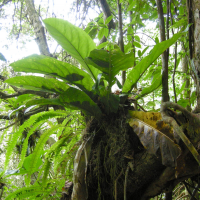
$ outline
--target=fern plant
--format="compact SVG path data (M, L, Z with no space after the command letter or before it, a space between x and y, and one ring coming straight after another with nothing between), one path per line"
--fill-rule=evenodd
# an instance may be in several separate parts
M77 116L77 112L65 111L55 110L57 111L48 111L39 113L32 116L22 125L20 126L19 131L13 134L13 136L9 142L9 144L6 155L6 160L4 165L4 169L6 169L10 160L12 154L18 139L21 135L24 130L29 129L28 133L23 145L20 157L19 168L18 172L11 175L21 175L25 174L25 182L27 185L24 189L19 189L15 192L7 196L6 199L20 198L30 197L40 199L46 198L50 195L56 192L59 198L61 194L64 184L62 180L68 179L72 180L73 158L78 147L77 143L81 137L81 131L83 130L84 124L78 125L76 120L81 116ZM33 153L26 157L26 152L28 144L28 141L30 137L38 127L40 127L50 120L56 118L65 118L62 124L55 124L51 127L47 129L43 133L37 143L34 149ZM46 148L46 143L49 138L53 133L56 137L56 141L50 148ZM31 178L35 172L38 172L37 179L32 187L30 186ZM53 174L51 176L55 176L55 180L51 178L49 174ZM68 163L64 163L67 158ZM76 125L77 127L73 126Z

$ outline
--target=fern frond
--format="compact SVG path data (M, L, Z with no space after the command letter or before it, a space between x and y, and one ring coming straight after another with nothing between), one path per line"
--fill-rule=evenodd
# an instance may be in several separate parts
M46 160L43 174L42 182L42 186L45 187L46 187L47 181L47 176L48 176L51 165L51 163L47 158Z
M76 145L79 140L80 140L80 136L76 135L77 136L74 136L70 142L69 142L65 148L65 152L64 155L62 155L58 157L54 157L55 161L54 159L54 172L56 172L60 164L60 163L64 162L62 161L66 159L71 156L69 155L71 154L77 149L77 145Z
M8 128L6 128L1 135L0 140L0 144L1 144L4 138L4 136L7 132ZM9 120L6 120L5 128L7 125L8 127Z
M12 193L5 198L5 200L12 200L16 198L21 199L23 199L27 197L35 197L40 194L46 193L46 191L44 190L42 190L41 186L29 186L31 187L27 187L21 188Z
M39 174L38 172L36 183L35 181L34 185L38 185L40 182L42 178L41 179L42 173L43 175L48 167L49 160L47 159L46 158L42 166L39 171Z
M39 113L36 114L31 116L25 123L20 126L18 131L13 134L12 140L9 140L8 146L7 149L6 157L5 160L4 169L5 171L8 165L10 160L10 156L12 155L13 150L15 147L17 143L17 141L24 131L38 122L47 120L51 118L65 117L69 114L67 113L69 112L61 110L57 110L55 111L47 111ZM23 152L22 159L24 155L24 153ZM21 163L20 164L21 166Z
M45 158L49 158L51 154L56 152L57 149L60 149L61 146L63 146L63 144L70 138L66 136L62 138L52 145L45 156Z
M20 161L18 165L19 168L22 167L24 160L26 156L26 152L28 147L28 142L31 135L34 134L34 133L39 126L45 122L43 120L39 122L33 125L33 126L29 131L23 143L23 144L20 157Z
M62 128L61 125L57 125L53 127L44 132L41 136L33 152L33 155L31 161L30 167L30 171L29 176L33 173L37 163L37 161L41 154L41 152L43 148L43 147L51 134L55 133L55 131L56 131L61 128Z

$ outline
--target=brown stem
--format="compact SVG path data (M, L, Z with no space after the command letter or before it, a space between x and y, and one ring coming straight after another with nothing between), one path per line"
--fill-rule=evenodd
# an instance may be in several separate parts
M16 124L17 122L17 121L7 126L0 129L0 131L4 130Z
M173 89L175 101L175 103L177 103L177 99L175 85L175 75L176 71L177 59L177 41L175 44L175 55L174 68L172 78L173 85ZM173 25L173 18L171 10L171 0L170 0L169 5L169 10L171 22L171 25ZM172 27L172 33L174 36L174 31Z
M168 86L168 66L167 51L165 51L162 55L162 101L164 102L169 101ZM157 0L158 14L159 21L160 35L161 42L164 41L165 41L165 28L163 12L162 2L161 0Z
M26 90L20 89L22 90L18 90L18 92L13 94L9 95L0 91L0 98L2 99L6 99L19 96L23 94L33 94L43 97L47 97L49 93L39 92L41 91Z
M175 76L177 61L177 41L175 44L175 55L174 68L172 78L173 85L173 89L175 101L176 104L177 102L177 98L175 86Z
M119 43L120 49L123 53L124 51L124 46L123 37L122 22L122 18L121 3L120 4L119 0L117 0L118 9L119 23ZM124 85L126 78L126 71L122 71L122 85Z
M127 194L126 193L127 187L128 175L130 166L128 164L125 174L124 188L124 200L127 200Z
M169 19L170 9L170 5L169 0L167 0L167 14L166 25L167 39L168 41L169 37ZM165 50L167 51L167 61L168 63L169 55L169 49Z
M106 19L110 16L112 15L111 12L110 8L106 0L100 0L101 7L103 11L105 18ZM108 24L109 28L110 31L111 27L113 29L115 29L115 24L113 20L113 19L109 22L109 26Z
M37 113L44 111L46 111L46 107L44 106L42 107L40 107L25 114L24 115L25 118L27 118ZM0 119L6 120L10 120L16 118L16 117L17 116L13 115L9 117L8 115L0 115Z
M189 28L188 33L189 45L190 59L194 58L193 57L194 47L193 49L194 41L193 35L194 29L194 25L191 23L193 23L193 19L192 14L193 14L192 9L192 0L187 0L187 4L188 20L188 24L192 24Z

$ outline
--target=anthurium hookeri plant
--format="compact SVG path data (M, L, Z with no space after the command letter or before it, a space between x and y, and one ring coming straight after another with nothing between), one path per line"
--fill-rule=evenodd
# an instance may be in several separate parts
M61 45L63 49L80 63L81 69L68 63L59 61L54 58L41 55L32 55L16 62L12 63L11 65L16 72L37 73L47 75L54 77L49 79L32 75L16 77L6 80L6 83L16 86L48 93L54 93L59 94L59 98L55 100L49 99L38 99L27 104L29 106L32 104L58 104L63 105L72 109L79 109L86 113L86 114L100 118L103 113L115 113L117 112L120 100L120 96L112 93L111 88L117 81L116 76L120 71L125 70L133 66L134 58L133 53L125 54L118 49L113 49L110 51L96 49L96 44L85 31L75 26L64 20L52 18L44 19L44 23L51 36ZM132 69L128 75L124 85L122 88L122 96L130 94L134 86L151 64L183 34L181 33L177 33L170 39L156 45L147 56ZM142 96L148 94L158 88L161 84L161 74L159 74L152 83L152 84L149 88L145 88L141 93ZM103 109L97 105L103 105Z
M183 34L182 32L176 34L170 39L155 45L148 55L143 59L133 68L134 58L133 53L125 54L118 49L110 49L109 51L101 49L96 49L96 44L85 31L61 19L50 18L43 21L51 36L61 45L63 49L80 63L79 67L42 55L32 55L16 62L10 64L16 72L35 73L51 76L53 78L31 75L26 75L10 78L4 82L16 86L39 91L49 94L56 94L56 98L42 98L28 101L26 104L27 107L35 105L58 105L75 110L81 110L87 116L93 116L88 121L85 137L77 152L75 159L73 183L74 187L72 195L72 199L87 199L87 194L90 193L90 199L97 199L96 191L93 191L92 186L87 189L87 184L93 184L98 188L99 192L104 189L109 193L107 200L115 191L109 184L114 184L118 178L119 170L129 165L127 159L131 159L132 152L137 153L143 148L137 136L133 134L132 128L127 124L124 104L136 83L140 79L151 64ZM152 135L153 141L159 133L159 141L155 145L156 149L147 143L148 138L141 137L141 129L138 131L141 143L153 154L158 156L158 151L163 144L172 147L170 153L166 154L165 149L161 149L162 163L165 164L173 165L175 159L180 153L180 149L174 144L172 140L161 133L154 130ZM158 88L161 84L161 74L156 74L150 87L144 88L136 98L142 97ZM132 67L122 88L116 77L122 70L126 70ZM133 131L137 132L137 126L141 126L146 130L153 130L146 125L135 120L131 125L135 127ZM121 94L114 94L111 89L116 82L120 86ZM85 176L88 172L93 179L86 184ZM89 162L92 169L87 172L87 166ZM91 152L94 153L91 159Z

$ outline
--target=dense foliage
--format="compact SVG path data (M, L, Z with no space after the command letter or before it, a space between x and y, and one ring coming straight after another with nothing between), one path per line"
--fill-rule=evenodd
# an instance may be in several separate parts
M199 81L195 57L191 57L191 42L195 43L195 39L190 40L191 28L195 30L192 22L187 23L186 6L186 1L163 1L159 8L160 1L145 0L141 1L99 1L103 12L97 17L89 22L84 30L63 19L51 18L44 19L42 24L37 15L31 14L31 8L35 10L33 1L26 0L21 2L21 10L25 4L36 36L41 55L34 54L9 64L14 71L15 76L8 78L9 71L3 68L1 77L2 83L2 90L0 91L2 111L8 112L1 115L2 122L7 120L1 134L0 141L6 148L5 160L1 174L2 180L2 194L8 199L51 199L70 198L73 183L72 199L87 199L87 192L96 198L110 198L110 194L117 198L117 184L121 185L121 180L117 183L119 177L123 174L125 175L124 198L126 199L126 186L128 198L133 198L135 194L130 192L127 183L136 180L133 173L132 178L128 179L126 174L130 168L134 171L130 163L124 157L129 159L130 148L136 155L147 154L146 161L153 160L152 165L159 166L155 176L162 177L162 172L169 167L174 168L177 178L182 172L179 164L184 162L182 156L185 152L186 146L199 164L199 155L195 148L199 139L199 117L189 112L194 105L198 109L198 91L190 91ZM145 191L143 199L160 195L163 191L158 190L152 193L147 190L156 183L155 177L148 177L147 172L144 176L149 182L149 186L142 185L138 192ZM49 51L43 24L50 35L62 48L52 55ZM23 176L25 186L16 189L6 187L10 177ZM161 103L161 95L164 102L168 99L178 104L168 103L162 104L161 111L162 117L156 113L142 113L137 109L156 111ZM85 180L88 173L92 173L88 184L94 183L95 189L91 187L82 191L87 185ZM15 155L20 155L14 170L10 169L10 163ZM104 193L107 185L102 186L104 181L113 184L113 189ZM157 23L159 18L160 27L153 31L147 25ZM149 38L154 41L154 45L146 44L141 35L145 35L145 41ZM7 62L2 52L0 56L0 61ZM91 1L94 8L98 9L96 1ZM97 38L101 41L98 46L93 40ZM168 48L173 46L175 52L171 53ZM23 11L20 13L20 27L22 21ZM83 5L77 1L77 10ZM135 110L127 115L126 110ZM143 197L139 194L134 197L139 199ZM159 31L162 36L159 42L158 35ZM110 6L115 14L109 13ZM128 127L126 120L131 117ZM164 120L160 127L157 122ZM3 2L1 7L5 6L8 2ZM162 29L162 25L166 26L166 31ZM85 0L84 9L88 6ZM174 107L174 112L168 109ZM147 169L142 165L141 170ZM176 109L182 113L175 113ZM87 166L94 166L93 170ZM103 175L105 170L105 177L99 178ZM147 171L151 172L151 166ZM163 183L162 189L166 189ZM195 175L194 181L198 180ZM183 144L179 141L181 137ZM162 37L163 32L166 37ZM117 122L121 122L121 127Z

